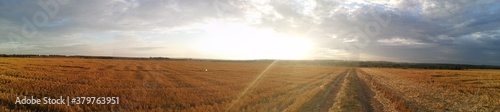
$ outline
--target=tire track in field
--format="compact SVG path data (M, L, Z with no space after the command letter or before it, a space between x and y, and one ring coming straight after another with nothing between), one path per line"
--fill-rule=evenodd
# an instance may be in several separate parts
M329 108L333 105L334 101L333 99L335 98L340 88L342 83L345 79L349 70L350 69L347 69L335 78L325 86L326 85L320 85L325 87L315 95L308 101L303 104L302 105L298 110L298 111L303 112L317 112L322 111L320 112L328 111Z
M308 101L301 106L297 111L317 112L338 111L363 111L367 112L378 111L382 111L382 104L375 98L375 92L368 86L366 82L360 79L358 75L357 69L351 68L343 72L329 83L328 82L327 86Z
M308 87L311 86L321 85L321 82L313 80L311 80L298 84L294 85L290 88L285 88L269 89L265 89L265 91L252 91L258 93L253 95L260 96L260 94L266 94L264 95L258 99L251 100L247 103L245 103L245 106L241 106L240 108L244 108L257 105L267 101L268 100L261 100L264 99L272 99L282 95L284 95L292 91L299 89L303 89ZM330 73L326 73L328 74L315 76L314 80L315 79L317 79L326 78ZM278 91L280 92L275 92L271 94L265 93L270 91ZM279 110L281 110L282 109L279 107L275 107ZM275 88L271 86L269 86L272 88ZM287 107L283 107L281 108L286 108Z
M375 78L372 77L375 77L362 70L360 70L360 75L363 80L366 81L367 86L369 86L374 93L381 96L376 100L381 101L379 104L384 107L382 108L385 110L379 109L382 111L400 111L411 112L415 111L422 112L426 112L430 111L426 109L412 101L411 100L404 97L403 93L400 92L387 85L385 85ZM386 101L383 104L382 101Z
M359 75L361 75L361 73L359 73L359 69L356 69L354 72L354 79L356 83L358 91L359 90L360 90L358 94L362 94L360 99L363 106L366 111L372 111L379 112L383 111L383 105L377 100L375 98L376 93L371 89L367 82L364 81L359 78Z
M142 85L137 89L135 89L134 95L131 96L140 96L135 100L139 100L136 102L132 102L132 107L134 108L138 108L141 106L141 102L143 104L149 102L143 99L147 99L155 94L155 90L159 90L168 87L173 87L173 85L167 85L165 84L170 84L174 83L167 80L168 78L164 76L161 71L157 70L160 69L160 65L153 65L137 64L126 68L136 68L134 69L128 69L135 72L136 79L140 80ZM157 108L155 107L150 107L153 108Z
M99 68L97 69L100 71L108 71L113 69L116 70L115 68L117 67L114 65L106 65L105 67Z
M175 83L175 87L184 88L193 88L198 86L193 83L193 82L189 80L189 77L184 75L184 73L176 70L168 66L164 66L162 65L158 67L164 70L164 72L162 72L160 76L167 79L172 82Z
M145 79L147 79L151 78L140 72L142 71L135 69L133 68L137 68L137 64L132 64L134 65L128 65L124 67L124 71L129 71L134 72L133 74L136 79L139 80L142 85L138 87L140 87L141 88L131 89L133 94L128 94L125 98L129 99L133 99L137 101L135 102L127 102L130 103L129 106L130 107L135 109L140 107L140 103L146 102L142 99L146 99L147 93L148 95L147 90L148 89L146 86Z
M164 80L168 78L163 76L159 70L158 72L159 66L152 65L138 64L135 64L126 66L125 67L124 71L129 71L134 72L134 75L135 79L139 80L141 85L139 85L139 88L129 89L133 92L125 97L126 98L130 100L136 100L132 102L128 102L128 106L134 109L140 108L142 103L143 104L149 102L144 100L145 99L149 99L147 98L151 97L155 90L158 90L163 88L170 87L170 86L165 84L171 84L171 82ZM150 107L153 108L155 107Z
M363 84L365 84L363 81L359 80L356 69L351 69L348 73L340 90L335 99L335 103L333 105L329 110L330 111L358 111L371 112L377 110L377 111L380 109L375 109L371 106L375 104L375 107L380 107L377 102L379 101L374 100L374 96L371 96L373 92L371 92L371 89L367 86Z
M301 83L293 85L291 88L278 88L271 86L265 86L265 88L261 88L259 89L253 90L253 92L260 93L262 93L270 91L281 91L279 92L280 93L276 92L272 95L269 96L274 96L274 94L284 94L290 91L296 90L297 89L301 89L310 86L321 85L321 83L320 81L312 80L308 80ZM323 79L327 77L327 76L332 73L327 73L323 75L318 75L313 78L314 79ZM285 90L280 90L282 89L287 89ZM265 80L264 78L263 80Z

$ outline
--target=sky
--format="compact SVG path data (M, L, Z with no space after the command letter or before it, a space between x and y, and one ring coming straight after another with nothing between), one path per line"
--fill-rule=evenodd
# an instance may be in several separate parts
M0 54L45 54L146 57L196 58L211 59L316 59L389 61L429 63L448 63L500 65L500 2L481 0L474 1L466 0L288 0L141 0L0 0Z

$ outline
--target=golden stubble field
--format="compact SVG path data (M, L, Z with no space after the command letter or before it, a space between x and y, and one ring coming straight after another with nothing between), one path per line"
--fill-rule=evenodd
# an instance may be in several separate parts
M135 111L139 110L150 111L218 111L267 110L283 110L292 105L300 106L300 102L294 102L300 98L307 97L314 94L318 87L332 77L343 71L345 68L337 67L306 65L280 64L280 62L275 63L259 80L255 80L273 61L236 62L208 61L180 60L120 60L65 58L0 58L0 105L2 110L14 109L29 110L74 111L115 110L122 110ZM24 105L14 104L16 97L23 96L47 97L70 96L111 96L120 97L120 105L115 105ZM252 82L255 85L249 86Z
M500 111L500 70L430 70L408 69L374 68L361 68L363 75L372 82L372 86L378 86L379 90L380 96L378 96L385 105L391 110L411 110L434 111Z
M50 111L292 111L439 111L458 111L463 110L496 111L500 102L500 70L430 70L408 69L374 68L360 68L340 67L309 63L301 63L290 61L216 61L184 60L143 60L107 59L52 58L0 58L0 111L19 110ZM16 98L25 96L44 97L74 96L120 97L120 103L99 105L95 104L65 105L30 105L14 104Z

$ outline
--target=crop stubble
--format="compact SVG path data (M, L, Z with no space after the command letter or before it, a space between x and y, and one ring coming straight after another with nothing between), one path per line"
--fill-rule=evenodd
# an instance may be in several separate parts
M0 109L5 111L12 110L86 111L113 110L142 111L455 111L466 110L494 111L499 109L500 72L496 70L428 70L406 69L372 68L352 68L340 67L317 64L308 64L288 62L283 63L279 61L266 72L260 79L255 79L272 61L211 61L189 60L142 60L108 59L52 58L0 58ZM119 105L14 105L17 96L53 97L64 96L113 96L120 97L121 101ZM246 93L242 93L246 87L250 87ZM255 85L248 85L255 81Z

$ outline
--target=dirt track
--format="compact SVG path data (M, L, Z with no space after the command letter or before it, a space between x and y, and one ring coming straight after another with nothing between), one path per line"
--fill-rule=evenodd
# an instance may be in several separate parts
M348 69L339 75L326 86L323 90L319 92L310 100L303 105L298 111L305 111L309 112L316 111L320 112L331 111L355 111L353 110L362 111L369 111L367 112L376 111L382 111L382 105L374 98L375 94L369 86L362 80L358 76L357 69Z
M319 111L328 111L328 109L332 106L334 102L332 99L334 99L340 88L342 83L345 79L345 77L349 71L350 70L347 70L343 72L338 76L331 82L321 91L316 94L313 98L304 104L303 103L302 107L298 110L302 112Z

